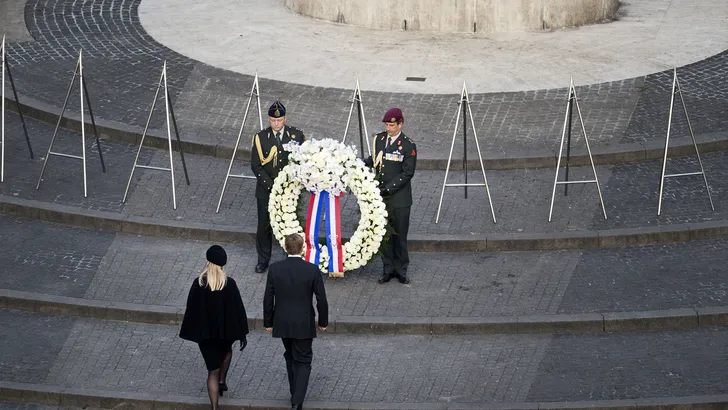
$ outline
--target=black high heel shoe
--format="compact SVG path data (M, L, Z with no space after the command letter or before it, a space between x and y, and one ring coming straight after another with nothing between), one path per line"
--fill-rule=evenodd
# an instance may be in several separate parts
M219 395L222 396L225 391L228 391L228 385L227 387L226 383L219 383Z

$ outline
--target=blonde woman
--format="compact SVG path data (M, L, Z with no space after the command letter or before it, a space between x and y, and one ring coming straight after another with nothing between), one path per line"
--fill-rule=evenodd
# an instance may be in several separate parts
M220 245L213 245L207 250L206 257L208 262L202 274L194 280L189 293L179 336L183 339L198 343L208 371L207 387L212 409L218 410L218 398L227 390L226 379L232 356L232 344L239 339L241 352L247 344L246 336L249 332L246 311L239 290L234 279L227 277L223 268L227 261L226 251Z

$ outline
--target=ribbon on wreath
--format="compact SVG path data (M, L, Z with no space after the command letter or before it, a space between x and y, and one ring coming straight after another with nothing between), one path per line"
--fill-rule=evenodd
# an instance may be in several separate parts
M320 226L321 214L324 212L326 223L326 240L329 259L328 260L328 271L331 276L343 276L343 252L341 240L340 205L340 199L344 193L335 196L326 191L318 193L311 193L307 216L305 237L306 247L305 259L309 262L314 264L319 265L321 257L321 253L318 243L318 234Z

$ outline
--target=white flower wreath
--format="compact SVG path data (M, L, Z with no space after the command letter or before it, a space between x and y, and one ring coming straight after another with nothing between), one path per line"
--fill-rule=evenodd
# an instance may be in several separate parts
M302 226L298 219L297 206L302 189L317 193L326 191L335 196L344 192L348 187L358 201L361 217L357 228L349 241L343 244L343 255L344 271L349 271L366 265L379 248L386 231L387 217L386 209L373 174L357 156L353 148L331 139L316 140L311 138L299 146L292 147L288 165L276 177L270 196L269 209L272 229L275 236L283 247L286 235L294 233L304 235ZM325 245L319 245L321 254L319 267L326 273L329 256Z

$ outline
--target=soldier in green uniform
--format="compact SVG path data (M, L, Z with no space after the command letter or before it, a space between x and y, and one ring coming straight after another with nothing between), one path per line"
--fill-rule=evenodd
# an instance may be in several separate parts
M389 217L389 221L394 230L390 237L389 242L382 256L383 266L383 273L378 283L387 283L395 276L401 283L406 284L410 282L407 273L409 262L407 245L410 211L412 203L412 191L410 180L414 175L416 167L416 144L401 131L404 121L402 111L398 108L391 108L386 113L383 119L386 131L375 135L373 143L374 150L373 155L365 160L366 165L374 168L380 184L380 192L385 202Z
M284 106L280 101L276 101L270 107L268 111L270 126L260 131L253 137L251 155L251 168L257 180L255 195L256 197L258 218L256 236L257 264L255 268L255 273L262 273L267 270L271 257L273 237L268 209L269 199L273 183L278 174L288 163L288 158L293 146L302 144L305 140L303 132L297 128L286 124L286 111Z

